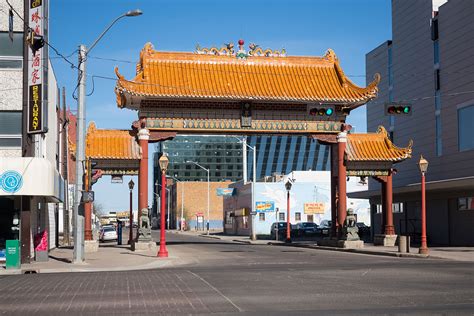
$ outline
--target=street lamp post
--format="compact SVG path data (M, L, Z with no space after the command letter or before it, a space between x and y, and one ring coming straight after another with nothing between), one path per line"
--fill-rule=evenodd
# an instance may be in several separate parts
M90 220L91 215L89 210L88 214L82 215L84 206L81 202L82 196L82 191L84 190L83 183L85 156L85 124L86 120L85 115L86 63L87 57L90 52L111 27L120 19L124 17L131 17L141 15L143 12L137 9L125 13L115 19L99 36L88 49L82 43L79 47L78 62L78 83L77 112L76 169L76 185L75 189L74 214L75 229L74 230L74 245L73 262L79 263L84 261L84 221Z
M167 203L167 217L166 215L167 220L167 224L166 226L169 231L170 207L170 200L171 198L170 189L166 188L166 186L165 185L165 190L166 190L168 194ZM162 187L162 185L158 184L158 181L155 182L156 186ZM157 200L159 196L157 193L153 193L157 196Z
M171 176L168 176L168 177L173 179L179 183L182 183L182 187L181 202L181 211L180 226L179 230L183 230L184 211L184 182L179 180L175 177Z
M290 214L290 192L292 185L292 183L290 179L289 178L285 184L285 187L287 191L287 231L286 242L289 243L291 242L291 233Z
M208 185L207 204L207 235L209 235L210 221L209 223L210 215L210 170L202 166L196 162L192 161L186 161L186 163L192 163L204 170L207 171L207 181Z
M160 168L162 172L161 198L161 214L160 223L161 221L160 228L160 246L158 254L158 257L168 257L168 252L166 248L165 225L165 196L166 192L165 191L166 173L169 161L165 154L160 157L159 162Z
M130 204L129 223L129 237L128 244L130 244L131 246L133 239L133 201L132 196L133 192L134 184L133 180L130 180L128 184L130 193Z
M419 249L419 254L428 254L429 252L427 245L426 226L426 203L425 174L427 170L428 166L428 161L421 156L418 164L421 174L421 230L422 228L421 237L421 245Z
M236 138L243 144L243 157L244 155L243 164L243 175L244 183L247 183L247 162L246 147L252 150L253 154L253 177L251 191L252 198L251 199L252 206L251 209L252 230L251 235L251 240L256 240L255 219L255 195L256 173L256 146L252 146L248 145L245 136L241 141L239 137L233 136Z

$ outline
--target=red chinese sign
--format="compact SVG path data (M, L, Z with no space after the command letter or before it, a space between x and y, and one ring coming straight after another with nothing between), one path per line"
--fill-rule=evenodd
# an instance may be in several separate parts
M43 63L44 57L42 47L36 51L29 50L27 66L28 66L28 84L29 88L28 90L29 94L28 99L28 133L32 134L35 133L40 133L44 132L43 115L43 104L42 100L43 92ZM43 4L42 0L31 0L30 5L30 13L28 17L28 27L37 35L42 35L43 31Z

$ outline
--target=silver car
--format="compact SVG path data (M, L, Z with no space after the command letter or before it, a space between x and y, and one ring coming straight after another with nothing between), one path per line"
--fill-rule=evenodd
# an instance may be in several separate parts
M114 227L106 226L101 229L99 239L100 237L100 241L104 241L117 240L118 238L117 232L116 231Z

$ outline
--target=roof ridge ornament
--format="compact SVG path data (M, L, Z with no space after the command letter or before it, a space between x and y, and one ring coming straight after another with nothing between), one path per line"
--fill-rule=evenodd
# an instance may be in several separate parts
M239 59L246 59L253 56L260 57L285 57L287 56L285 47L280 50L265 49L264 51L260 46L254 43L250 43L248 53L244 48L244 40L240 39L238 42L239 48L237 52L235 52L233 42L225 43L223 47L219 48L215 47L208 48L202 47L198 44L196 45L195 50L196 54L210 55L223 56L233 56Z

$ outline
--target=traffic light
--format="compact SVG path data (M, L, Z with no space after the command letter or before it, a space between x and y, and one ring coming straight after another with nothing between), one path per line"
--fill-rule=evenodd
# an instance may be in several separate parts
M388 115L396 115L400 114L405 115L411 115L412 110L410 104L394 103L388 103L386 104L385 105L385 114Z
M309 107L308 113L312 116L332 116L334 113L334 107L332 106L318 105L320 106L315 106Z
M44 40L43 36L39 35L38 35L32 30L31 29L28 35L27 40L27 41L31 49L32 49L33 55L35 55L37 51L43 47L45 43Z

